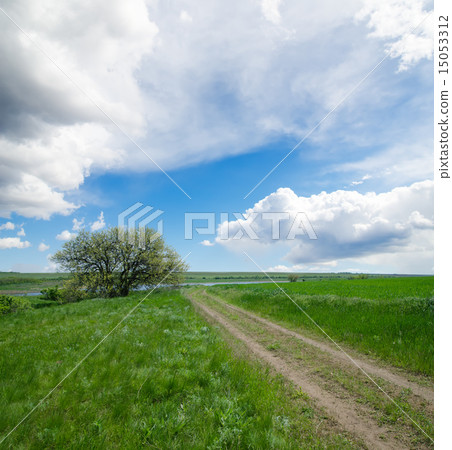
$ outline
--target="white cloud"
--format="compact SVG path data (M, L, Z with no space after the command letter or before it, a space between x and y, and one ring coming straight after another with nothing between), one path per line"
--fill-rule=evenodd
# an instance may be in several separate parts
M316 265L296 264L291 266L283 265L278 265L268 268L266 272L314 272L319 273L323 272L325 273L334 272L336 267L337 267L338 263L337 261L328 261L330 262L318 263Z
M302 272L307 270L307 266L303 265L297 265L289 266L280 264L275 266L270 267L265 271L268 272Z
M350 186L354 186L363 184L364 182L365 181L372 178L372 176L368 174L367 174L363 176L361 179L356 181L352 181L350 184Z
M203 241L199 243L204 246L210 247L215 245L216 244L208 240L203 240Z
M263 16L270 22L276 25L280 24L281 20L281 16L279 11L279 7L282 0L262 0L261 7Z
M10 237L6 238L0 238L0 249L22 248L26 248L31 246L31 243L27 241L23 241L18 237Z
M53 273L58 271L59 270L59 266L54 262L49 259L53 256L50 254L48 254L46 258L47 258L47 266L45 266L43 271Z
M81 88L156 161L166 170L248 152L281 138L292 140L300 139L378 61L380 48L387 45L391 55L399 57L403 68L413 65L427 55L428 37L424 28L414 38L407 36L405 23L425 15L419 1L385 2L385 9L371 2L364 10L359 0L301 2L296 0L228 1L201 1L189 13L184 2L175 1L170 5L142 0L85 2L46 0L39 2L18 0L7 4L7 12L20 23ZM151 160L138 149L6 18L0 33L0 90L3 94L0 104L0 217L9 217L14 212L23 216L47 219L54 214L68 215L81 206L65 198L66 192L78 189L91 173L112 170L158 171ZM377 108L382 97L399 104L393 81L374 80L365 97L356 102L370 110ZM353 133L347 132L347 136L369 137L360 116L351 113L356 104L349 100L349 123L355 124L356 115L360 119ZM402 24L403 35L384 27L386 17ZM372 38L361 39L366 22L372 30ZM361 21L354 20L360 10Z
M11 222L7 222L1 225L0 226L0 230L14 230L15 226L15 224Z
M38 250L41 252L43 252L49 249L50 247L51 246L44 244L46 243L41 242L38 247Z
M350 161L340 163L331 168L329 172L357 172L370 171L368 178L378 181L378 185L382 187L388 186L393 187L394 180L401 184L408 184L422 179L433 178L433 166L431 150L431 142L413 133L416 142L411 143L407 142L396 144L389 144L380 152L366 156L362 159L357 159ZM411 158L405 158L408 153ZM361 180L366 181L363 177Z
M98 220L92 223L90 229L91 227L91 231L97 231L102 229L105 227L104 214L102 210L99 216L98 215Z
M2 185L2 189L0 189L0 216L9 217L12 211L25 217L33 217L45 219L49 219L51 215L57 213L67 215L78 207L74 204L64 200L64 193L54 191L44 181L34 176L27 174L22 174L16 183ZM13 172L16 169L10 168Z
M85 218L80 219L82 220L77 220L75 217L72 222L73 222L73 225L72 230L74 231L78 231L84 226L84 222Z
M143 133L145 125L145 111L135 74L144 55L151 51L158 28L149 19L144 0L132 0L126 3L117 0L82 3L70 0L63 5L55 0L45 0L38 5L27 0L8 3L5 9L36 41L45 51L69 76L70 81L11 22L5 21L0 32L0 88L3 92L0 124L1 170L0 216L8 217L13 211L27 217L48 218L53 214L69 214L78 206L64 199L64 191L76 189L93 170L105 170L120 165L124 154L122 147L124 139L104 115L78 88L82 88L97 105L128 133L135 137Z
M21 229L17 232L17 236L22 236L22 237L26 235L23 227L21 227Z
M433 2L421 0L366 0L365 5L356 18L368 20L368 27L374 30L369 34L372 37L391 41L386 45L387 51L392 58L400 58L399 71L406 70L423 58L431 59L433 55L433 15L428 16L434 9L426 10Z
M56 236L56 238L57 240L66 241L70 240L76 237L76 233L72 233L68 230L64 230Z
M235 251L240 251L259 246L271 249L276 245L286 245L287 251L285 259L295 265L310 265L336 267L341 260L368 262L373 258L374 264L381 264L383 257L390 256L397 271L411 270L410 254L417 259L416 267L426 273L430 272L432 266L433 238L433 181L424 181L378 194L371 192L364 194L354 191L345 191L341 190L329 193L324 192L310 197L297 196L290 188L281 188L263 199L246 211L248 218L255 217L251 224L259 239L251 240L246 234L240 239L232 239L241 228L241 222L237 220L225 222L218 227L218 235L216 242ZM305 213L319 239L309 239L307 234L296 236L294 240L287 239L294 219L300 213ZM287 213L291 219L280 221L280 239L274 239L270 221L264 219L262 213ZM225 229L229 230L230 239L219 239L226 234Z
M179 17L181 22L187 23L191 23L193 20L189 13L187 12L188 11L182 10Z

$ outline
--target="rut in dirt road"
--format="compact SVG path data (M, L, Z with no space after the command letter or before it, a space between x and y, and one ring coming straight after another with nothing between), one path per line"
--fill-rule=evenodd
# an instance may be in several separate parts
M358 413L355 408L345 401L325 391L310 380L308 376L301 371L294 368L284 360L271 352L237 328L218 312L191 298L193 303L203 314L221 325L233 336L244 343L258 358L271 365L275 370L300 388L309 396L316 400L317 404L322 408L345 430L351 433L364 442L370 449L400 449L409 448L392 435L390 430L375 423L372 419Z
M297 332L290 330L236 306L230 304L222 300L215 296L207 294L204 290L203 295L234 311L262 324L268 328L271 328L289 336L294 337L305 343L331 355L336 359L358 370L358 367L368 374L372 376L378 377L400 387L410 389L415 394L431 403L434 401L434 393L433 389L422 386L410 380L383 367L378 366L361 358L353 357L353 361L343 352L325 343L304 336Z
M366 383L362 373L351 363L337 360L334 349L321 342L315 341L227 303L221 299L215 298L205 292L198 292L199 297L188 294L188 298L209 321L218 323L232 336L243 343L258 359L266 363L312 398L319 407L344 430L354 435L369 448L427 448L431 445L427 441L423 444L415 437L419 429L413 434L413 425L408 422L403 425L391 422L384 411L377 413L376 406L362 398L357 383L360 378L361 386ZM391 373L388 368L374 367L370 364L371 369L377 369L376 376L388 375L389 381L395 375L394 389L390 383L387 388L396 390L390 395L395 395L400 386L405 387L405 382L416 385L399 375ZM411 394L411 398L422 410L425 406L427 414L432 414L433 405L424 399L429 396L427 387L422 395L418 395L419 391ZM345 376L352 381L351 389L341 385L340 377L331 385L333 378L328 382L330 372L335 372L337 366ZM298 349L303 348L302 354L307 356L308 360L298 358ZM280 342L281 348L275 353L272 342ZM327 379L322 374L325 367ZM300 342L301 348L296 344Z

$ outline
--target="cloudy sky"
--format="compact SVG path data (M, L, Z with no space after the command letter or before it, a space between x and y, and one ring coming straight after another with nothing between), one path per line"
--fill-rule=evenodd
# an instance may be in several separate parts
M263 269L310 271L354 271L400 273L431 273L433 269L433 125L432 2L419 0L321 0L314 2L294 0L166 1L150 0L110 1L1 0L0 21L0 271L53 271L47 257L83 228L93 231L118 224L118 215L138 202L162 211L165 238L183 256L191 251L188 261L192 270L259 270L242 251L246 251ZM213 231L184 238L184 213L214 213ZM290 225L301 211L315 232L317 240L301 232L289 238ZM274 239L271 220L263 219L265 213L278 213L282 216L280 239ZM253 226L259 238L253 239L242 231L244 226ZM205 228L203 220L193 224Z

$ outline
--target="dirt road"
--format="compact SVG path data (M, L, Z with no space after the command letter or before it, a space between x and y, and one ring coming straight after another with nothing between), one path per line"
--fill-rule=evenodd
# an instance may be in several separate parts
M229 304L205 291L199 290L187 295L198 310L210 321L218 324L229 334L246 345L252 355L270 366L276 372L282 375L314 400L318 408L323 411L344 430L352 434L361 446L374 449L428 448L432 446L430 439L419 429L424 427L416 421L417 414L433 416L433 390L418 384L399 373L370 361L363 357L359 358L355 355L351 357L332 345L310 338L237 307ZM398 416L397 420L391 420L395 410ZM392 417L389 421L385 414Z

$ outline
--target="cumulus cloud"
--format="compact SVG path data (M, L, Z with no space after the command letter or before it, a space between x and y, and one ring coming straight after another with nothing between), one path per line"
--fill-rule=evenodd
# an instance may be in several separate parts
M1 225L0 226L0 230L14 230L15 226L15 224L11 222L7 222Z
M72 222L73 222L73 225L72 230L74 231L78 231L83 228L85 219L83 217L81 220L77 220L75 217Z
M31 243L27 241L21 241L20 237L9 237L5 238L0 238L0 249L22 248L26 248L31 246Z
M44 272L46 272L53 273L58 271L59 270L59 266L54 262L50 258L54 255L48 254L46 258L47 258L47 266L44 267Z
M2 61L0 72L1 109L0 114L0 140L2 168L7 176L2 178L0 194L0 214L6 218L13 211L24 216L48 219L53 213L69 214L78 206L64 199L64 191L76 189L93 170L106 170L121 163L123 155L115 128L99 109L100 108L128 133L136 136L143 132L145 122L139 86L134 75L143 56L151 50L158 28L149 19L144 0L133 0L126 3L115 0L81 4L75 1L66 2L64 6L55 0L46 0L38 4L24 0L3 4L4 9L39 45L59 67L45 57L32 42L5 17L0 34L0 57ZM58 68L64 69L67 77Z
M210 247L215 245L216 244L208 240L203 240L203 241L199 243L204 246Z
M262 0L261 7L263 15L265 19L277 25L281 22L281 16L279 11L279 7L282 0Z
M424 58L431 59L433 55L433 18L432 14L433 10L432 2L423 0L366 0L365 5L356 18L369 20L367 26L372 29L371 37L390 41L385 46L390 57L399 59L399 70L404 71Z
M91 231L97 231L102 229L105 227L104 214L102 210L99 216L98 215L98 220L92 223L90 227L91 229Z
M21 227L21 229L17 232L17 236L22 236L22 237L26 235L26 234L23 227Z
M251 151L281 138L299 139L376 63L379 47L388 45L392 56L400 58L403 68L413 65L429 53L426 28L412 37L407 34L406 17L424 17L420 2L394 1L384 11L373 3L363 10L359 0L306 2L277 0L216 2L206 1L192 5L176 1L169 6L161 2L147 2L143 0L86 2L46 0L39 2L19 0L6 2L3 7L68 75L69 79L35 47L33 43L5 18L0 34L0 145L0 217L9 217L12 212L25 216L47 219L54 214L70 215L79 205L65 198L65 193L79 188L88 175L109 170L158 170L152 161L125 137L99 109L93 101L144 149L156 161L167 170ZM374 98L382 98L375 81L372 92L359 102L367 108L375 108ZM394 23L402 23L403 35L382 27L388 15ZM358 113L359 125L353 136L367 135ZM365 41L361 39L366 24L372 29L372 37ZM354 20L360 10L361 21ZM87 93L88 99L74 83ZM350 124L356 117L350 113Z
M44 244L46 243L41 242L38 247L38 250L41 252L47 251L50 247L51 246Z
M56 238L57 240L66 241L70 240L76 237L76 233L72 233L68 230L63 230L62 232L56 235Z
M374 259L374 263L382 255L401 256L400 272L411 255L424 255L420 259L426 272L432 267L433 232L433 181L423 181L381 193L369 192L364 194L354 191L341 190L329 193L324 192L308 197L298 196L290 188L281 188L263 199L246 211L245 220L236 220L219 224L216 242L236 251L258 246L286 245L288 250L285 259L293 264L324 264L335 267L338 260L360 259L362 261ZM246 233L239 239L234 239L238 232L243 229L244 221L253 227L258 239L254 240ZM285 220L273 223L264 216L269 213L278 214ZM311 224L315 231L317 239L309 235L309 228ZM297 225L295 220L302 212L304 220ZM275 238L275 224L279 225L279 239ZM291 240L290 233L295 224L297 232ZM229 232L229 238L224 240L225 232Z
M8 184L4 178L0 184L0 216L5 217L9 217L13 211L25 217L32 217L45 219L49 219L51 215L57 213L67 215L77 208L76 205L65 200L63 192L56 192L44 181L32 175L26 174L21 174L16 182ZM9 167L13 173L21 170L13 167Z

